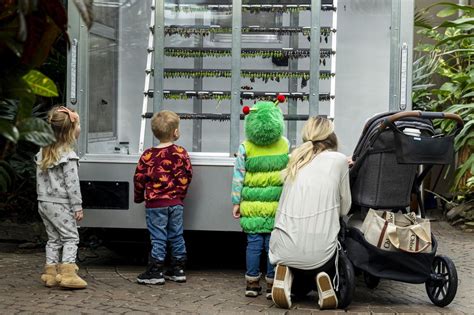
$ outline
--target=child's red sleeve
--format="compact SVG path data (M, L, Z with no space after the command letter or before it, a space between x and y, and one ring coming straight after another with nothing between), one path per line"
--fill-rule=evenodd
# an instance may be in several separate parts
M134 202L136 203L140 203L144 201L145 199L145 194L146 172L146 166L143 161L143 156L145 155L142 155L139 160L135 171L134 178Z
M176 188L180 190L181 197L183 200L187 193L187 191L191 182L193 173L192 167L189 156L186 150L183 149L183 151L180 155L180 161L178 161L177 166L179 165L179 168L176 173L177 175L178 184Z

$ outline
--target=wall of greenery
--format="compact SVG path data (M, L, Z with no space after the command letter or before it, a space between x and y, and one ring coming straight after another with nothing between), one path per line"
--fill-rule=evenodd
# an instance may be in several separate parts
M474 144L474 7L467 5L466 6L448 2L439 2L417 12L415 18L416 31L424 40L415 47L417 57L413 66L413 109L432 111L443 111L460 115L466 124L455 139L455 147L457 154L456 168L452 191L458 201L471 201L474 188L474 157L472 153ZM449 121L440 121L437 125L447 133L456 127ZM433 15L444 20L433 19Z
M0 1L0 166L0 217L8 217L24 222L36 217L36 192L35 167L34 156L38 151L40 146L44 146L56 141L51 129L44 119L47 111L55 104L63 102L65 97L66 51L69 41L67 33L67 13L62 1L58 0L39 1L31 0L14 0L10 1ZM86 0L74 0L73 2L78 8L86 24L91 27L91 2Z

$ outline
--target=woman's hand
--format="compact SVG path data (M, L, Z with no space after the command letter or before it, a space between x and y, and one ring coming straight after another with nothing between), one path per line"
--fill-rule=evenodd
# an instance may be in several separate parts
M350 157L347 157L347 162L350 169L353 165L354 163L354 162L352 158L352 156L348 156Z
M83 218L83 211L82 209L78 211L77 210L74 214L74 218L77 220L75 221L81 221Z
M233 208L232 214L235 219L236 219L240 218L241 214L240 216L240 205L234 205Z

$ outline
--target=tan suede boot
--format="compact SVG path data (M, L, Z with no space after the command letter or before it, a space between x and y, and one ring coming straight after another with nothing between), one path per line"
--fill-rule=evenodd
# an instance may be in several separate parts
M57 285L58 284L56 280L57 272L57 265L55 264L46 264L44 267L44 272L41 276L41 279L46 287L52 287Z
M251 276L245 275L246 281L247 286L246 284L245 296L250 297L256 297L261 294L262 289L259 283L259 282L261 275L255 277Z
M79 270L78 266L74 263L68 263L66 264L60 264L58 267L59 273L56 277L56 281L58 282L59 286L63 288L74 289L82 289L86 288L87 284L84 280L77 275L77 271Z
M266 299L271 300L272 300L272 290L274 279L272 278L265 277L266 282L267 286L266 291Z

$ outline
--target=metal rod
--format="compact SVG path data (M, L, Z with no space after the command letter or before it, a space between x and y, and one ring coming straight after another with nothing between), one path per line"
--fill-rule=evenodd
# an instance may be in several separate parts
M401 5L400 0L392 0L391 21L391 33L390 56L390 72L389 95L389 110L391 111L398 110L400 99L399 100L400 82L400 48L400 25Z
M287 135L291 148L296 146L297 138L297 122L295 121L289 120L287 124ZM293 115L297 114L297 99L293 98L288 98L288 114ZM298 91L298 78L290 78L288 81L288 90L290 93ZM290 12L290 27L294 27L299 25L299 12ZM291 34L289 37L289 46L297 50L298 50L298 34ZM288 68L290 71L294 71L298 70L298 60L294 59L290 59L288 62Z
M177 113L180 119L187 120L208 120L225 121L233 119L232 114L228 114L222 113L223 114L209 113ZM289 120L304 121L308 119L309 115L283 115L284 120ZM141 116L145 119L148 119L152 117L154 113L150 112ZM245 115L240 113L237 117L237 120L245 120Z
M279 94L283 95L289 99L298 99L309 98L309 93L297 92L267 92L248 90L250 91L240 91L241 98L246 99L254 99L260 97L275 97ZM163 96L166 100L167 95L185 95L189 96L189 98L193 97L204 98L207 96L230 96L231 92L227 91L191 90L163 90ZM328 93L320 93L319 98L321 101L328 100L335 96ZM153 97L154 91L151 89L143 93L149 97Z
M144 89L145 91L149 90L150 85L152 60L154 48L154 38L153 33L150 28L148 40L147 55L145 70L145 76ZM143 117L140 124L139 143L138 152L142 153L144 149L144 143L146 128L146 121ZM156 9L155 4L155 0L152 0L150 18L150 27L154 25L155 21L155 15ZM142 105L142 114L148 112L148 99L149 95L145 94L143 98Z
M231 53L231 48L217 47L165 47L165 55L169 55L174 52L209 52L224 53L226 52ZM278 52L287 53L288 55L300 53L306 54L309 56L310 49L290 47L286 48L281 48L277 49L273 48L245 48L241 49L241 53L266 52ZM328 57L335 54L335 51L329 48L324 48L320 50L320 57Z
M330 94L335 96L336 77L332 76L330 80ZM334 119L335 115L335 101L333 97L330 101L330 110L329 117ZM332 34L331 43L331 51L336 51L337 39L337 33ZM337 56L333 56L331 59L331 71L336 72L336 60ZM332 16L332 27L337 30L337 15L335 12ZM333 5L337 10L337 0L333 0Z
M162 93L164 85L164 41L164 8L165 0L156 0L155 14L154 35L154 78L153 76L154 88L155 94L153 100L153 111L158 112L162 110L163 106L163 97ZM153 144L156 145L158 140L153 136Z
M311 0L311 28L310 55L315 56L319 55L320 47L320 38L321 34L320 19L320 14L321 0ZM310 96L309 107L309 116L315 116L319 114L319 77L315 76L310 76L309 83ZM319 62L310 62L310 73L320 73Z
M240 99L241 77L241 44L242 22L242 9L241 11L242 0L233 0L232 15L232 63L231 100L230 121L231 119L230 128L230 139L229 156L232 156L234 152L237 152L240 141Z
M193 139L192 145L193 149L193 152L201 152L202 146L202 120L193 120L193 131L192 135ZM199 98L193 98L193 112L198 113L202 113L202 100ZM203 81L202 77L195 77L193 81L194 81L194 90L202 90L203 86ZM203 57L195 57L194 60L194 69L203 69ZM202 49L204 41L203 37L202 36L194 38L197 42L197 49ZM194 24L202 24L203 20L200 15L196 15L197 17Z
M308 0L283 0L285 1L277 0L266 0L264 5L269 5L273 6L278 5L284 5L291 4L289 5L299 4L306 5L308 2ZM190 4L203 5L203 1L207 5L229 5L230 1L216 0L205 0L207 1L199 0L186 0L185 3ZM333 0L321 0L323 5L332 5ZM167 1L167 4L182 4L177 0L173 0L171 1ZM250 1L244 0L244 5L248 5ZM242 6L242 1L240 1L240 2Z

